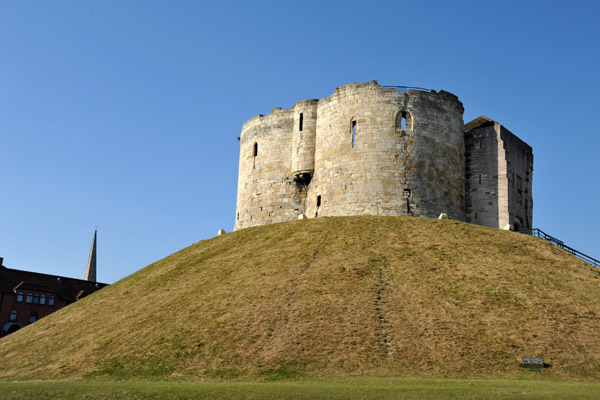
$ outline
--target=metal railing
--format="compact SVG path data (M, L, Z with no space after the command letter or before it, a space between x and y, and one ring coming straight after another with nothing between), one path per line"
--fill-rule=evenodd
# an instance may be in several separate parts
M556 245L566 251L591 264L597 267L600 267L600 261L592 257L572 248L568 246L562 241L548 234L537 228L530 230L521 230L517 232L527 234L534 236L539 237L548 241Z
M428 92L430 92L430 89L423 88L419 87L405 86L382 86L382 88L395 88L398 92L402 92L404 93L408 91L409 90L418 90Z

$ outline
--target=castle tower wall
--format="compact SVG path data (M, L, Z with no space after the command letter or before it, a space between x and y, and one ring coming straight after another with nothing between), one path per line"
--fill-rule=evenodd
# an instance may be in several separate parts
M292 152L292 174L296 180L308 184L314 172L315 164L315 148L318 100L314 99L312 100L304 100L297 103L293 108L294 118Z
M465 128L465 143L467 155L466 172L467 222L498 228L503 228L508 225L517 230L528 230L532 228L533 205L532 190L533 156L531 147L521 140L500 124L485 117L481 116L467 124Z
M377 215L410 215L436 217L442 212L448 213L452 218L464 220L464 151L462 105L455 96L448 93L413 91L401 93L393 89L384 89L375 82L339 86L333 95L319 101L315 157L315 173L307 195L306 216Z
M499 227L498 210L498 143L496 131L493 126L489 126L465 133L466 156L466 212L467 222L497 228Z
M374 82L342 85L330 96L320 100L302 100L289 110L274 109L270 115L254 117L243 125L240 141L240 161L235 229L296 219L303 214L310 218L319 216L372 215L406 215L436 217L444 211L451 218L499 228L509 225L522 230L531 228L533 207L532 188L533 157L531 147L498 123L482 116L464 126L462 103L452 93L420 90L399 91L394 88L384 88Z
M509 220L505 222L511 225L514 230L529 230L533 228L532 222L533 212L532 184L533 164L533 156L531 147L521 140L502 125L497 124L497 128L502 146L503 163L505 167L504 182L506 189L500 192L501 196L506 198L506 203L507 207L504 214ZM500 227L504 227L501 223Z
M240 152L235 230L251 226L287 221L297 218L300 211L299 207L303 205L303 200L298 197L299 193L296 182L292 178L291 172L292 146L294 115L293 110L282 110L278 108L272 111L270 115L253 117L243 125L240 140Z

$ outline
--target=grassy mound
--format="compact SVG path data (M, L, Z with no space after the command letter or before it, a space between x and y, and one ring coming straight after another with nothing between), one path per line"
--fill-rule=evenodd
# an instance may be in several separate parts
M517 356L541 357L554 366L541 373L548 377L600 379L600 271L539 238L454 221L404 217L348 217L315 219L250 228L194 244L90 296L0 340L0 379L61 379L103 377L110 379L151 378L289 378L305 376L386 375L526 377L533 373L518 367Z

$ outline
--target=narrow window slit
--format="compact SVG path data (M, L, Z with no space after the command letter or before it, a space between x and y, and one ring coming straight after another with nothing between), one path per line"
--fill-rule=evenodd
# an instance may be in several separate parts
M351 124L352 128L352 148L356 147L355 146L356 140L356 122L354 119Z
M321 195L318 195L317 198L317 208L321 206Z
M299 118L299 131L303 131L303 113L300 113Z
M258 153L258 143L256 142L254 143L253 152L253 157L257 157Z
M403 136L412 130L412 115L407 111L401 110L396 114L395 121L395 128L397 132Z

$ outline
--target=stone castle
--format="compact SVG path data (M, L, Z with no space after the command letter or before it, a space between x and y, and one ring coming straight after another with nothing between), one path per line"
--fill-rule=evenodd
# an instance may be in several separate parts
M258 115L243 124L240 140L240 155L235 230L253 226L321 216L382 215L402 215L436 217L443 213L454 219L492 227L519 230L532 229L532 191L533 156L531 147L517 137L500 124L482 116L465 125L463 121L463 106L456 96L444 91L383 87L373 81L368 83L354 83L338 87L332 95L320 100L302 100L290 109L274 108L270 115Z

